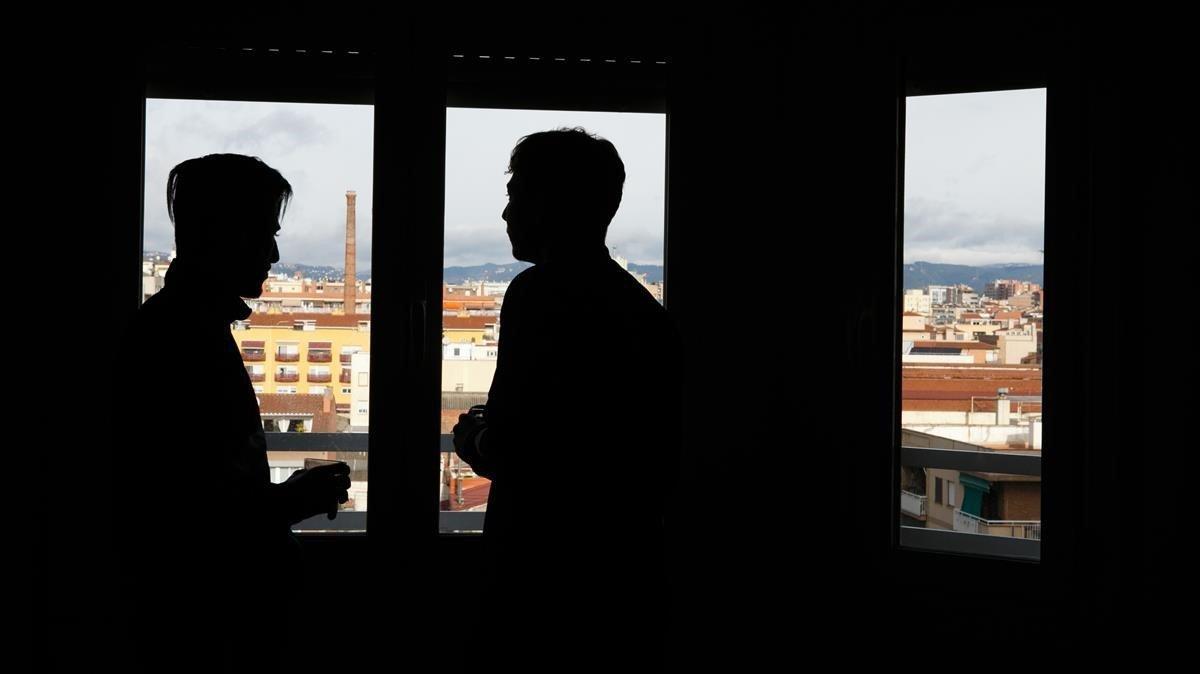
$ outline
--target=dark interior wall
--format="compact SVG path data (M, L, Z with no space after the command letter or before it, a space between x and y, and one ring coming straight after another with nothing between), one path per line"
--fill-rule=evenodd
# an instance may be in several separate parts
M813 10L793 16L651 15L620 22L571 13L527 22L509 14L466 19L417 14L385 20L380 9L281 4L229 22L215 11L182 23L109 15L57 33L58 52L42 61L36 129L41 138L30 172L44 176L29 222L37 222L56 267L73 270L41 287L54 314L90 330L94 350L108 351L137 291L125 265L140 245L128 224L140 220L141 112L147 48L174 40L283 39L359 44L365 35L393 76L380 89L398 97L407 85L435 97L443 42L670 55L670 307L683 329L705 337L688 341L687 508L678 512L673 532L676 661L700 666L721 659L793 659L798 645L824 650L828 638L852 632L882 644L927 643L968 621L973 629L1065 641L1063 625L1118 631L1153 625L1178 592L1176 543L1182 490L1162 485L1163 476L1181 468L1177 429L1187 398L1166 395L1180 368L1147 342L1139 357L1115 357L1097 331L1134 306L1168 321L1175 289L1186 288L1188 164L1194 137L1181 94L1189 85L1168 21L1136 7L1110 15L1053 11ZM1048 255L1058 251L1056 344L1047 341L1047 368L1055 352L1064 371L1056 390L1065 422L1046 433L1064 448L1062 460L1045 464L1046 559L1040 567L895 552L890 537L892 360L897 101L907 76L930 87L1046 78L1052 88L1048 203ZM40 568L50 652L67 640L102 658L120 658L121 641L108 532L123 523L132 504L106 500L105 475L121 463L97 452L92 424L62 424L64 388L86 389L65 359L61 371L39 378L35 419L53 434L33 467L54 478L56 496L44 512ZM418 657L437 602L404 584L404 576L470 558L473 544L415 534L429 514L420 508L384 542L311 545L315 568L367 568L393 603L376 607ZM395 125L381 143L412 144L430 162L437 153L431 108L409 108L390 100L412 132ZM754 366L767 331L799 327L801 319L820 327L796 339L792 361ZM415 195L440 181L440 165L377 166ZM821 297L820 311L779 301L789 288ZM922 633L897 632L901 607L924 615ZM48 347L65 354L78 345L70 330L50 330ZM1116 395L1122 407L1120 432L1099 409ZM427 217L416 203L397 200L396 217ZM796 270L827 281L816 288L795 287ZM373 499L371 504L406 513L406 504ZM381 622L380 643L397 643L388 623ZM82 287L91 301L62 300ZM435 635L450 617L432 620Z

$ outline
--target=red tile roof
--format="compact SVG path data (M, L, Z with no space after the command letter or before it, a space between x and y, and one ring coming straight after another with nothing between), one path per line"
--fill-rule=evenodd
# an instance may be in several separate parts
M491 481L485 478L476 477L462 479L463 485L463 503L459 504L452 499L441 501L442 510L458 511L469 510L486 504L490 490Z
M443 330L480 330L484 329L489 325L495 325L499 320L499 316L475 315L470 316L443 316Z
M260 393L256 395L259 401L260 413L264 415L279 415L284 414L307 415L316 415L324 412L324 396L317 394L278 394Z

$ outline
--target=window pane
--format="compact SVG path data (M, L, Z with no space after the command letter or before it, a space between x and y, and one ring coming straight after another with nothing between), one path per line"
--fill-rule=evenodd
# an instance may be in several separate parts
M169 170L184 160L215 153L236 153L258 157L286 177L295 192L285 212L277 241L280 259L264 282L261 297L245 300L254 313L230 327L257 396L266 437L272 482L284 481L309 458L345 460L352 468L351 499L333 522L322 516L301 524L297 529L361 530L365 528L370 345L373 112L372 106L157 99L146 100L146 146L142 301L162 290L168 266L174 258L174 230L167 213L165 191ZM189 366L187 353L171 369L199 377ZM332 433L363 435L345 440L321 439ZM177 384L189 385L187 374Z
M624 162L627 176L620 208L609 227L607 238L611 256L625 267L656 298L662 302L665 205L665 114L617 113L451 108L447 109L446 210L444 256L442 398L442 459L441 484L442 532L481 530L490 484L454 455L450 434L460 414L477 404L485 404L499 353L499 316L508 283L530 264L514 260L501 214L506 205L507 165L512 148L521 137L538 131L579 126L612 142ZM585 326L563 326L563 339L586 339ZM588 307L580 306L580 317L586 316Z
M901 331L901 446L922 449L905 455L918 460L901 462L900 526L1040 540L1040 458L1042 450L1042 354L1044 307L1043 268L1045 153L1045 89L908 97L906 113L903 276ZM1003 546L979 544L981 554L1005 554ZM1002 466L1023 466L1027 475L1005 473ZM932 541L936 539L901 535L903 539ZM1013 548L1017 557L1028 548Z

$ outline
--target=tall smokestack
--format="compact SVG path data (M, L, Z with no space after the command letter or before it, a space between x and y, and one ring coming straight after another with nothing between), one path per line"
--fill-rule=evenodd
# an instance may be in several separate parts
M353 316L356 312L356 191L346 191L347 208L346 215L346 232L344 278L344 314Z

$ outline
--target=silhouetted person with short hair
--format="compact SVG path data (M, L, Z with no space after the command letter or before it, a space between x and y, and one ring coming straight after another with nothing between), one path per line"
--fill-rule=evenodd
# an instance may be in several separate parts
M285 659L287 628L294 606L289 596L303 596L298 545L289 526L313 515L334 512L347 498L350 470L343 462L296 473L284 484L271 484L258 402L230 328L232 322L248 318L252 310L240 299L260 296L271 265L279 259L275 238L292 191L288 181L258 158L223 153L187 160L171 170L167 186L167 209L175 225L176 255L167 272L164 288L144 303L133 320L117 361L114 424L115 490L124 584L129 599L132 653L140 668L155 671L214 671L279 668ZM337 593L336 582L308 588L308 592ZM314 629L334 617L314 615L307 618Z
M679 431L678 338L663 308L637 280L610 257L605 241L607 228L621 202L625 168L613 144L577 128L535 133L520 140L510 156L509 202L503 213L515 258L534 264L515 278L506 291L501 312L498 362L485 411L462 415L454 431L456 452L480 475L492 479L484 530L487 559L469 568L486 593L474 631L488 657L514 665L561 666L565 671L602 664L632 667L661 659L668 625L669 602L663 559L664 510L677 476Z

